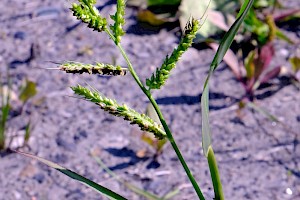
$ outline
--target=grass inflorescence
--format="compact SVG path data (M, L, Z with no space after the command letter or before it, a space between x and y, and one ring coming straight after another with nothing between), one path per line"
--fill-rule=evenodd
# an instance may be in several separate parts
M97 8L93 5L96 3L96 0L79 0L79 4L73 3L72 6L71 10L73 11L73 15L78 19L85 23L87 23L89 28L93 28L93 30L100 32L104 31L107 27L107 22L106 18L102 17L99 12Z
M98 105L102 109L108 112L113 115L120 117L122 117L126 120L131 122L131 124L137 124L140 128L141 130L149 132L154 134L157 138L161 139L165 138L166 134L162 128L158 123L154 122L151 118L144 114L141 114L125 105L125 104L121 105L116 102L116 100L110 99L106 97L103 96L96 91L92 91L82 86L79 85L75 87L72 87L72 89L75 93L76 94Z
M118 44L121 40L121 35L122 37L125 33L125 32L122 27L125 23L125 17L124 19L125 11L125 0L117 0L117 9L115 15L111 15L111 19L114 20L115 23L112 25L110 27L114 34L113 34L115 38L115 42Z
M66 72L67 73L71 73L75 74L80 73L78 74L87 73L92 74L107 75L111 75L116 76L120 75L122 76L126 75L126 68L122 68L122 67L118 65L116 66L108 64L99 63L93 64L87 64L76 62L64 62L66 63L62 63L59 67L59 69Z
M149 88L150 89L160 89L162 85L163 86L170 75L171 70L176 67L176 64L180 58L183 54L183 53L187 51L189 47L191 47L193 40L196 36L196 34L200 27L200 21L196 19L191 18L188 22L185 29L181 40L177 48L174 49L171 55L166 57L161 67L157 68L156 72L152 74L151 78L150 78L146 80L146 84Z

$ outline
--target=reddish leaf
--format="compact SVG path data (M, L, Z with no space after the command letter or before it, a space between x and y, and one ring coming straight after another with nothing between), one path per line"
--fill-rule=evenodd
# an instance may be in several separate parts
M255 76L257 80L261 74L265 70L266 70L270 63L275 53L274 48L272 43L268 43L262 47L259 52L259 56L255 59Z
M261 84L264 83L265 83L271 79L274 78L279 75L280 71L281 71L281 67L279 66L280 67L276 67L270 71L265 74L263 78L262 78L260 82Z
M274 15L273 17L275 21L281 21L286 19L287 18L297 14L298 13L300 13L300 8L292 8L294 9L289 9L282 12L280 12Z

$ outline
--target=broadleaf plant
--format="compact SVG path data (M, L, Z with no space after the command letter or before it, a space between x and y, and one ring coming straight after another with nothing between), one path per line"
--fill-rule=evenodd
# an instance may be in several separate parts
M147 116L139 113L123 104L123 105L118 104L117 101L108 98L93 89L89 89L79 85L72 88L74 93L86 100L96 104L105 111L129 121L133 124L139 125L142 130L147 131L155 135L158 139L162 139L166 138L170 143L189 179L197 195L200 200L206 200L198 184L184 159L157 103L152 95L151 90L161 88L164 84L181 56L191 45L197 31L200 27L200 21L191 17L191 19L187 24L181 40L178 46L173 52L170 57L167 57L162 66L156 70L156 73L146 80L146 85L141 81L120 42L121 38L124 33L121 26L125 23L124 16L125 0L117 0L117 13L111 18L115 21L115 25L108 26L106 18L102 17L94 5L97 0L78 0L79 4L74 3L71 8L73 15L83 22L88 24L88 27L100 32L105 32L116 45L120 51L127 64L128 70L137 84L147 97L154 109L159 119L161 125L157 123ZM209 73L204 86L203 94L201 99L202 117L202 122L203 148L205 156L207 157L215 194L214 200L223 200L224 196L216 162L211 143L208 113L209 115L209 100L208 96L209 92L208 86L210 77L218 66L232 42L236 33L253 3L253 0L246 0L243 5L236 21L225 35L214 58L210 67ZM21 153L26 156L36 159L56 169L70 177L88 185L112 199L125 199L125 198L71 171L48 161L29 154ZM72 73L79 73L83 70L93 73L93 71L88 71L95 66L84 64L79 69L71 70ZM110 65L101 65L101 72ZM114 75L112 72L108 75ZM171 194L166 196L173 196Z

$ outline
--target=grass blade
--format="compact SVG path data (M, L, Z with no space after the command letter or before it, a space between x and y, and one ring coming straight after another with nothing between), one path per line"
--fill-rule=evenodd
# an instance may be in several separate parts
M146 199L153 200L161 200L163 199L159 197L154 194L151 193L137 187L129 183L121 178L107 167L102 160L98 157L92 152L91 154L92 156L102 169L107 173L114 179L119 182L123 184L130 190L137 194L146 198Z
M209 109L208 105L209 101L209 89L208 85L210 77L218 66L219 64L222 60L226 52L229 48L234 38L234 37L243 21L247 13L251 7L253 3L254 0L246 0L243 6L242 5L241 13L237 19L226 34L224 36L221 42L210 67L209 73L206 79L204 86L203 93L201 98L202 120L203 149L206 156L208 156L208 149L211 144L210 130L209 123Z
M2 107L0 113L1 114L0 121L0 150L6 149L5 148L5 143L6 137L5 135L6 123L8 119L10 110L10 106L9 101L10 103L11 82L9 74L9 68L7 68L7 78L8 84L7 91L4 91L2 83L2 78L0 81L0 93L2 96L1 103L0 107Z
M210 145L208 152L208 158L207 156L210 171L211 177L213 184L213 186L215 194L215 200L222 200L224 199L224 195L222 189L222 185L219 174L216 158L215 158L213 150L211 146Z
M165 200L171 199L172 198L178 194L179 194L180 190L181 189L177 188L174 190L169 192L165 195L164 196L162 199Z
M222 187L216 161L214 154L212 150L211 141L211 132L209 124L209 80L214 71L218 66L223 59L227 51L231 45L238 30L243 21L246 16L252 5L254 0L245 0L238 15L236 20L229 30L224 36L220 43L219 47L211 64L208 75L205 82L203 91L201 99L202 121L202 145L204 153L208 160L209 165L211 174L211 178L213 183L215 196L215 200L223 200L224 198Z
M76 180L102 194L110 198L110 199L121 200L125 200L127 199L118 194L86 178L76 173L57 164L42 158L38 157L34 155L22 152L16 151L18 153L25 156L30 158L35 159L43 163L48 166L57 170L71 178Z

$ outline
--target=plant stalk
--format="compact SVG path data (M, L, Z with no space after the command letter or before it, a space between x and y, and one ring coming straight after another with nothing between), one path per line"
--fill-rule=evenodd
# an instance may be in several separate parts
M169 128L158 105L148 89L146 88L140 80L131 63L127 55L122 46L121 46L119 42L117 45L122 55L126 61L130 72L136 82L148 98L151 103L156 111L163 126L166 132L167 137L171 144L186 173L196 192L200 200L205 200L205 199L202 192L195 179L191 172L182 155L177 145ZM107 30L108 35L110 36L113 41L115 39L113 38L111 33Z

